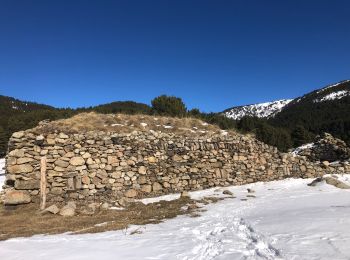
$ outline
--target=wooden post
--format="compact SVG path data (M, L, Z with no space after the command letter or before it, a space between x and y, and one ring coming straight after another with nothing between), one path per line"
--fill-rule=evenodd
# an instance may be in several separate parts
M42 156L44 157L41 157L41 170L40 187L40 200L41 198L40 205L40 209L43 210L46 208L46 172L46 156Z

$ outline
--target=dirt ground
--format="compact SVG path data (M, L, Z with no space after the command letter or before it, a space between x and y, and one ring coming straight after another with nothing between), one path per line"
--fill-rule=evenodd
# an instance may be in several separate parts
M166 219L170 219L179 215L188 214L193 217L198 216L198 208L195 201L185 197L171 201L162 201L145 205L141 203L133 203L123 210L108 209L110 210L100 210L92 215L78 215L71 217L64 217L48 213L43 214L38 210L39 206L33 203L12 208L8 208L0 204L0 240L4 240L16 237L26 237L38 234L55 234L67 232L72 232L72 234L91 233L114 230L125 229L130 225L141 225L153 223L158 223Z

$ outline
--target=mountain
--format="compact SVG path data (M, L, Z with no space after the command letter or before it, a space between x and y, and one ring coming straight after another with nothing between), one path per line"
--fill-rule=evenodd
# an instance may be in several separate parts
M281 100L270 102L244 106L233 107L222 112L226 117L237 120L238 126L244 125L245 130L261 129L261 124L256 123L261 119L270 126L281 128L288 130L292 137L294 144L298 146L315 136L324 132L328 132L338 138L340 138L350 144L350 80L345 80L335 84L329 85L320 89L317 89L298 98ZM241 122L244 118L251 118L250 120Z
M298 125L303 127L308 131L317 134L324 132L328 132L337 137L342 139L350 145L350 80L346 80L311 92L301 97L295 99L286 106L272 118L268 119L269 123L275 126L284 127L289 129L293 129Z
M301 106L307 103L327 103L330 101L339 100L350 96L350 80L345 80L332 85L329 85L325 87L311 92L301 97L294 99L284 99L275 101L241 106L237 106L227 109L222 112L226 117L236 120L239 120L246 116L250 117L267 118L273 118L282 111L286 110L285 107L292 108L292 110L296 106ZM313 107L320 107L318 104Z
M242 106L233 107L223 111L226 117L236 120L239 120L245 116L263 118L267 118L272 117L281 111L284 107L290 103L294 99L282 99L284 100L280 100L269 102L254 104Z

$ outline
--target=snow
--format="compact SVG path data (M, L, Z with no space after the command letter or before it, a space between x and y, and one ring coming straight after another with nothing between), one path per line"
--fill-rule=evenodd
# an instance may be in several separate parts
M139 124L143 127L145 127L149 124L145 123L141 123Z
M241 186L235 186L223 188L215 188L189 193L194 198L201 198L205 196L212 196L223 197L222 190L229 189L237 198L227 198L216 203L204 206L205 211L201 212L199 217L180 216L162 223L139 226L130 226L127 230L112 231L94 234L87 234L71 235L67 233L56 235L39 235L28 238L17 238L0 242L0 259L8 259L105 259L182 259L186 260L229 259L350 259L350 253L350 191L336 188L330 185L324 184L314 187L306 186L312 179L288 179L266 183L262 182ZM154 202L161 199L175 199L180 195L176 194L153 198ZM256 198L247 198L247 187L255 191ZM350 179L350 175L344 175L340 177ZM143 202L151 202L150 198ZM243 197L249 200L243 201Z
M349 82L350 82L350 80L344 80L346 81L342 81L335 84L330 85L321 89L316 92L318 94L326 90L337 86L344 83Z
M291 153L295 156L299 154L301 154L299 153L303 151L303 150L312 148L314 145L314 143L308 143L294 149L294 151L293 149Z
M273 116L282 110L286 105L290 103L293 99L283 99L285 100L280 100L269 102L250 105L245 106L235 107L228 111L224 113L225 115L226 116L235 120L239 120L245 116L252 116L262 118L272 117Z
M166 129L169 129L174 128L172 126L168 125L164 125L162 126Z
M321 98L315 99L314 102L321 102L331 100L335 100L340 99L346 96L348 96L350 95L350 91L348 90L342 90L334 92L333 92Z

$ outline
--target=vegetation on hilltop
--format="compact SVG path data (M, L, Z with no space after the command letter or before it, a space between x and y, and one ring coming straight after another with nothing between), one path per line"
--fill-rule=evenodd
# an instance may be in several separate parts
M287 151L289 148L298 146L312 141L316 135L324 132L328 132L335 136L344 140L350 145L350 96L335 100L329 100L326 102L314 102L315 99L319 97L321 92L325 95L333 90L329 88L322 91L318 90L310 93L297 100L290 103L279 113L274 117L268 119L251 117L244 117L239 120L234 120L226 117L220 113L204 113L197 109L187 110L186 106L180 97L162 95L152 100L152 106L131 101L114 102L107 104L92 107L73 109L60 109L45 105L29 102L24 102L10 97L0 96L0 112L2 116L0 118L0 157L5 155L7 147L7 141L11 134L14 132L35 127L40 121L48 119L53 120L69 118L79 113L88 112L95 112L103 114L116 114L114 113L153 115L173 117L190 117L200 119L210 124L216 125L225 130L231 129L235 129L244 133L254 133L257 139L271 145L275 146L282 151ZM350 87L350 82L345 82L336 86L340 91Z

